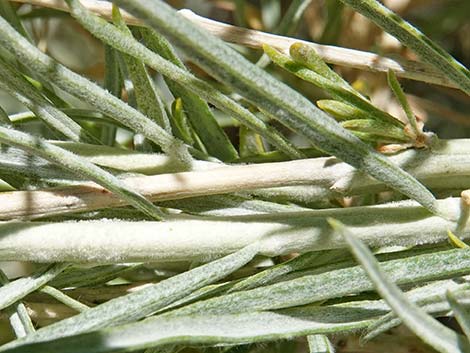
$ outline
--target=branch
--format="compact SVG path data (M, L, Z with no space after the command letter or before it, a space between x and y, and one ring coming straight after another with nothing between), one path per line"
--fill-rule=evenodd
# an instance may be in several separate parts
M343 236L332 233L324 217L333 217L348 225L349 229L369 246L412 246L447 241L447 229L456 230L455 223L430 214L415 202L405 201L387 205L281 213L273 215L263 215L213 218L203 217L174 216L165 222L133 222L109 220L53 223L39 222L8 222L0 224L0 261L71 262L106 263L137 262L158 262L191 260L206 261L235 251L255 242L260 241L260 254L268 256L345 247ZM460 214L460 199L455 198L438 201L440 207L448 211L456 219Z
M222 23L199 16L186 9L178 12L214 35L219 37L225 41L258 49L262 49L262 45L266 44L288 53L290 45L296 42L301 42L311 45L327 63L369 71L386 73L390 70L394 71L397 76L405 78L451 87L457 87L450 80L429 65L411 60L386 58L372 53L332 46L322 45L293 38L275 35L258 31L238 27ZM107 19L111 19L111 3L103 1L87 0L81 0L82 5L91 11ZM62 0L11 0L11 1L46 7L69 12L68 6ZM122 10L123 19L129 24L142 26L143 22Z
M134 177L123 179L125 184L153 201L175 200L199 196L222 194L245 191L252 191L258 194L282 194L283 189L304 202L313 202L341 196L374 193L385 189L384 184L361 173L349 165L331 157L326 157L283 162L226 166L218 167L214 164L208 164L204 167L212 169ZM16 191L0 193L0 219L6 220L18 218L34 218L120 206L125 206L125 202L95 183L84 184L36 191ZM441 142L440 146L425 150L408 150L395 156L389 157L394 163L403 168L429 186L440 189L467 189L470 172L470 140L450 140ZM121 165L119 159L129 160L127 155L113 157L114 166ZM311 188L313 193L306 196L304 188ZM165 163L166 159L161 159L159 163Z

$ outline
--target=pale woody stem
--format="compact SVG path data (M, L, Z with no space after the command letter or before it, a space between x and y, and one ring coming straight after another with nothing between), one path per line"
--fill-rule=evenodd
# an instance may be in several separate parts
M427 64L409 60L388 58L367 52L339 47L323 45L304 41L300 41L313 46L318 53L327 63L369 71L386 73L390 70L394 71L396 76L451 87L456 86L443 75ZM179 10L180 14L199 25L206 30L226 41L245 46L261 49L263 44L267 44L287 53L291 44L299 41L298 39L275 35L254 30L246 29L222 23L199 16L188 10ZM106 1L81 0L82 5L91 11L107 19L111 19L111 8L112 4ZM70 11L63 0L13 0L11 1L52 8L63 11ZM141 26L143 22L122 10L123 19L129 24Z

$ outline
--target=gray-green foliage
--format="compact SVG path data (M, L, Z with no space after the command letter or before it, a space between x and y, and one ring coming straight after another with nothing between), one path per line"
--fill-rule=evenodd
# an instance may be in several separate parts
M26 14L5 0L0 0L0 88L30 111L11 115L0 105L0 176L1 180L0 207L0 259L46 262L29 273L9 280L0 269L0 308L16 339L0 347L0 352L161 352L176 352L187 347L244 345L248 352L256 343L304 337L310 352L334 352L336 335L364 332L364 342L402 323L433 348L442 352L469 352L470 327L469 300L470 249L452 249L446 241L463 248L468 231L468 206L455 197L437 201L433 194L452 197L470 185L469 142L465 140L442 141L424 132L392 71L388 76L389 85L409 119L406 124L379 108L322 60L310 45L293 43L289 55L265 44L262 58L246 56L194 24L163 1L115 0L109 22L90 11L88 2L65 0L72 18L105 46L103 82L96 83L66 67L39 49L27 19L67 16L49 8L34 8ZM341 0L368 17L450 78L464 93L470 93L469 71L415 28L375 1ZM282 17L281 0L260 1L262 25L279 35L294 35L310 0L293 0ZM184 186L189 177L207 189L159 195L157 205L128 186L137 176L144 195L154 195L147 181L159 174ZM327 23L320 40L333 40L339 33L344 5L326 0ZM42 220L19 219L50 196L63 200L62 208L41 210ZM323 98L315 104L301 94L293 75L320 88ZM221 167L227 170L222 181L234 193L214 194L216 180L204 178ZM430 147L425 150L410 150L389 158L373 150L391 144L399 148ZM253 178L264 183L256 191L234 177L241 170L253 170ZM465 336L450 330L431 316L455 316ZM246 26L248 2L236 0L236 21ZM115 204L92 204L97 183ZM26 200L8 212L6 207L16 194ZM125 22L127 16L117 5L139 19L138 27ZM305 137L310 146L298 148L292 135ZM76 213L76 202L85 204L83 213ZM321 157L303 161L277 162L308 157ZM381 205L385 200L413 199ZM238 169L228 163L249 164ZM278 78L290 76L288 85ZM276 187L266 188L268 178ZM361 242L373 248L375 257ZM269 59L276 64L266 69ZM353 207L340 207L350 201ZM195 63L204 73L194 70Z

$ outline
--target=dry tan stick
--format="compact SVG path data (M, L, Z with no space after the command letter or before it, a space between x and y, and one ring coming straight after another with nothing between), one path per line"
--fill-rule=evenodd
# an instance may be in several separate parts
M181 10L178 12L214 35L219 37L225 41L254 48L261 49L263 44L268 44L278 49L288 53L290 45L296 42L302 42L313 46L318 53L327 63L369 71L378 72L385 72L392 70L400 77L451 87L456 87L453 83L429 65L411 60L386 58L372 53L339 47L323 45L291 38L238 27L222 23L199 16L188 10ZM82 4L89 10L107 19L111 18L111 3L103 1L87 0L81 0ZM64 1L60 0L11 0L17 2L52 8L63 11L70 11ZM141 21L122 10L123 19L128 23L135 25L142 25Z
M292 186L303 189L295 192L301 193L300 197L312 201L342 195L376 192L384 188L383 184L362 174L349 165L331 157L326 157L283 162L214 167L210 169L187 172L170 173L148 176L131 177L123 180L128 186L144 195L153 201L173 200L206 195L213 195L245 191L274 191L270 188ZM0 220L8 220L18 218L33 218L113 207L125 205L125 201L121 200L108 191L93 183L34 191L17 191L0 193ZM457 189L467 188L470 174L470 140L451 140L442 142L432 150L408 150L394 156L389 157L392 162L403 168L427 185L438 188L446 188L453 187ZM305 195L305 189L311 187L318 191L315 195ZM273 193L280 193L278 188Z
M311 184L313 179L318 183L331 179L328 175L332 175L331 169L323 168L328 158L319 158L315 159L291 161L287 162L259 164L224 167L202 171L184 172L141 177L126 178L124 181L129 187L154 201L172 200L205 195L221 194L263 188L294 185ZM0 193L0 202L1 208L0 219L25 218L35 218L50 215L93 210L124 205L127 203L93 182L77 186L70 186L37 191L17 191ZM343 172L335 175L342 175L355 169L343 163L339 163Z

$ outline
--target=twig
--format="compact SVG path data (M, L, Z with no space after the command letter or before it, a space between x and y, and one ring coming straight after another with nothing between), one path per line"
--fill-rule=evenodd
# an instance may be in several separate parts
M235 251L258 241L260 254L274 256L296 252L330 249L345 247L344 238L332 233L324 217L333 217L348 225L351 231L371 246L412 246L447 241L447 229L455 229L456 223L430 214L415 202L406 201L386 205L283 213L272 215L258 215L231 217L204 217L174 216L165 222L135 222L108 220L52 223L42 222L10 222L0 223L0 261L14 260L44 262L62 261L92 263L147 262L186 261L206 261ZM448 210L457 219L460 212L460 199L453 198L438 201L440 208Z
M254 48L261 49L264 43L288 53L290 45L296 42L310 44L327 63L369 71L386 73L390 70L394 71L397 76L401 77L450 87L457 87L450 80L429 65L411 60L386 58L372 53L356 50L332 46L323 45L291 38L238 27L211 20L197 15L187 9L179 11L183 16L196 23L214 35L226 41ZM103 1L81 0L82 5L91 11L107 19L111 19L111 3ZM13 0L11 1L51 8L68 12L69 10L65 2L58 0ZM126 12L122 11L123 18L129 25L142 25L141 21Z
M325 198L346 195L377 192L385 188L383 184L376 180L365 176L349 165L334 158L316 158L310 159L273 163L216 167L212 165L210 170L172 173L123 179L125 184L153 201L173 200L198 196L222 194L263 189L267 192L274 187L299 186L312 186L318 190L308 201L318 201ZM105 189L93 183L34 191L17 191L0 193L0 219L7 220L17 218L35 218L125 205L125 201L121 200ZM409 150L392 157L391 160L427 184L437 188L466 188L451 177L458 177L466 184L470 174L470 140L452 140L441 142L441 146L432 150Z

